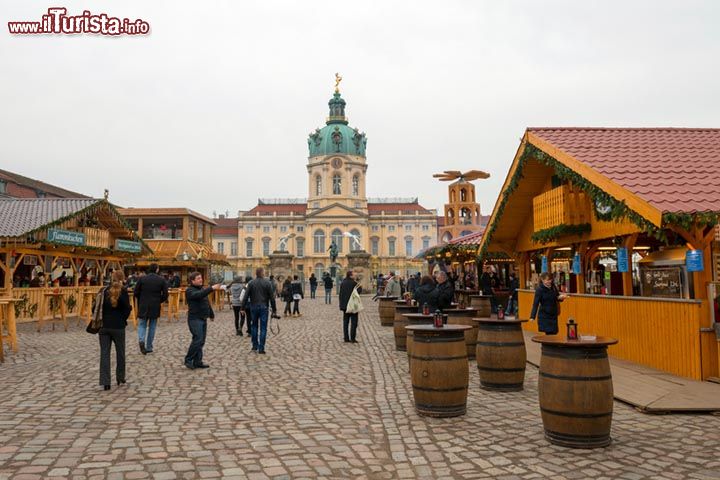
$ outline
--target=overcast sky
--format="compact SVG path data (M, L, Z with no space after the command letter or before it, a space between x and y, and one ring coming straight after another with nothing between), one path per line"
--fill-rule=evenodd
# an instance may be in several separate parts
M186 206L206 214L251 209L260 197L307 197L307 134L324 123L336 71L344 77L341 88L351 126L367 132L368 196L418 196L423 207L442 209L448 190L431 175L446 169L480 169L491 173L491 179L476 182L483 215L490 213L526 126L637 126L720 127L720 1L390 1L129 1L101 2L1 0L0 17L0 167L96 197L108 187L112 202L123 206L154 207ZM8 34L7 21L38 20L50 6L66 6L72 15L83 10L148 21L152 31L146 36L57 35L19 36Z

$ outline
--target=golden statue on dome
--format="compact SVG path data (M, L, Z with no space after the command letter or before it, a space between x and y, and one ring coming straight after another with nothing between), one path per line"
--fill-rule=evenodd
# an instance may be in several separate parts
M336 73L335 76L335 93L339 93L339 85L342 80L342 76L339 75L339 73Z

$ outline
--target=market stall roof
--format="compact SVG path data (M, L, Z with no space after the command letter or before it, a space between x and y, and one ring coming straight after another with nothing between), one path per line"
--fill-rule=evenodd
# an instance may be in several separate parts
M484 229L483 230L475 232L450 240L447 244L456 245L481 245Z
M139 208L130 207L119 209L119 211L123 216L130 217L154 217L183 216L191 216L211 224L216 225L215 221L199 213L187 208Z
M478 231L462 236L458 237L445 244L438 245L430 247L419 252L415 257L417 259L424 259L439 254L443 255L449 252L457 253L462 251L465 256L477 254L477 250L482 241L483 231Z
M579 179L604 198L625 210L647 225L662 228L676 215L717 215L720 211L720 170L716 167L720 162L720 129L636 128L529 128L525 133L506 178L481 244L481 253L490 251L512 253L517 238L533 212L533 198L542 192L549 179L561 169L567 177Z
M147 242L154 253L151 257L142 259L142 263L149 263L154 262L162 264L166 262L173 262L173 264L179 264L176 262L188 262L188 264L198 264L229 265L225 255L219 254L214 252L211 247L206 244L187 240L148 240Z

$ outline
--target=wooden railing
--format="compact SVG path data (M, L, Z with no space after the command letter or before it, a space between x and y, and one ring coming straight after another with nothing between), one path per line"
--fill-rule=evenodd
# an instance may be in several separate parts
M543 193L533 198L533 209L534 231L538 231L554 227L562 224L569 225L578 225L590 222L590 213L589 202L586 194L581 191L573 191L569 185L563 185Z
M87 306L84 299L89 298L91 303L94 296L90 297L83 294L87 291L97 294L101 287L67 287L47 288L16 288L12 290L14 298L18 300L15 304L16 321L21 322L25 322L38 320L40 316L44 298L44 294L52 292L56 290L62 295L62 300L65 304L66 314L69 316L84 316ZM54 301L47 306L44 318L48 318L52 316L51 306L56 310L60 306Z
M617 345L609 347L610 355L682 376L700 380L703 376L701 362L701 326L704 303L693 300L677 300L641 297L597 296L589 295L572 295L562 303L559 321L560 334L564 334L565 325L569 316L576 320L580 334L592 334L613 337L619 340ZM534 292L520 290L519 295L519 318L529 318L532 306ZM523 324L526 330L537 331L537 321Z
M81 227L77 229L85 235L85 241L87 246L95 247L100 248L111 248L110 240L110 236L109 231L95 228L87 227Z

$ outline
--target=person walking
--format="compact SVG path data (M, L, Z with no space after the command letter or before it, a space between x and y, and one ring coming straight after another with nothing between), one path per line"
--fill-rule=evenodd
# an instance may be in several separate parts
M553 279L551 274L547 272L543 272L540 276L541 284L536 288L530 316L530 320L534 321L537 315L539 331L549 335L558 334L558 316L560 312L559 303L566 299L567 295L561 294L553 283Z
M126 383L125 346L125 329L127 325L127 321L132 309L130 304L129 295L125 286L125 276L122 270L114 270L111 280L111 286L104 288L102 308L102 326L99 331L100 355L99 383L103 386L104 390L110 390L111 379L110 364L111 345L115 344L116 356L116 380L118 386Z
M207 319L214 319L214 314L208 296L215 290L222 289L221 284L216 284L210 287L203 288L203 278L201 272L191 272L188 277L190 284L186 290L186 300L188 311L188 326L192 336L191 342L184 360L184 364L188 369L205 368L209 368L209 365L203 362L203 348L205 343L207 332Z
M264 269L259 267L256 271L256 278L249 283L245 301L250 306L251 316L251 325L252 351L257 351L258 354L265 354L265 345L267 333L268 313L268 305L270 305L272 315L276 315L276 309L275 296L270 282L264 278Z
M329 273L326 272L323 278L324 287L325 291L325 304L331 304L332 289L334 285L332 278Z
M242 336L242 329L247 317L243 309L244 298L246 291L246 287L243 283L242 277L236 275L229 289L230 295L230 301L234 314L235 330L237 336Z
M358 283L354 280L352 270L348 270L340 286L339 297L339 308L343 313L343 330L344 342L349 343L357 343L356 336L359 315L356 311L351 313L346 311L348 303L353 292L358 285Z
M298 275L294 275L291 284L291 289L292 299L294 303L292 315L295 316L302 316L299 310L299 304L300 300L304 298L304 296L301 281L300 283Z
M161 304L168 300L168 287L167 283L158 273L159 269L158 265L153 263L149 266L148 273L140 278L135 286L134 292L134 296L137 302L138 310L137 314L138 320L137 330L140 350L143 355L153 352L153 342L155 334L157 322L161 312Z
M309 280L310 287L311 299L317 298L316 297L316 291L318 283L317 278L316 278L314 273L311 273Z
M281 301L285 302L285 306L283 314L283 318L291 315L292 295L291 286L291 282L289 278L286 278L283 284L281 291Z

